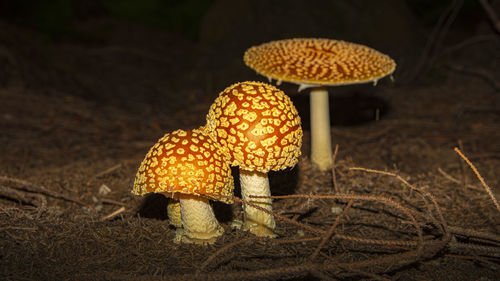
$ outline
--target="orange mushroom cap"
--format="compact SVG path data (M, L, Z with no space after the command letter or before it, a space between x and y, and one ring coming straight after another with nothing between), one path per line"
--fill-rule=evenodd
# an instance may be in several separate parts
M226 88L219 96L211 107L207 116L207 129L214 133L214 138L221 144L231 164L245 170L264 172L266 173L271 170L279 170L294 166L298 161L303 134L299 115L290 98L277 88L269 84L258 82L241 82Z
M224 196L233 196L234 184L229 165L223 155L219 145L210 137L204 127L192 130L177 130L162 137L150 150L141 164L136 176L132 192L140 196L150 192L161 193L173 197L178 193L202 196L232 204L232 200Z
M390 57L366 46L339 40L315 38L298 38L292 39L273 41L249 48L244 55L244 62L251 68L263 75L277 80L309 85L338 85L363 83L377 80L394 72L396 64Z

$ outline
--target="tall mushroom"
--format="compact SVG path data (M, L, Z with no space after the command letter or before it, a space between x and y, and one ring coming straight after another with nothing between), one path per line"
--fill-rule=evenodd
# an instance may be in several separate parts
M330 169L332 164L332 154L329 109L327 86L354 84L370 82L376 84L379 79L394 72L396 64L390 57L366 46L338 40L314 38L298 38L270 42L249 48L244 55L244 63L258 73L265 76L270 80L275 78L279 84L283 81L299 84L299 91L311 87L310 100L311 124L311 160L322 170Z
M257 195L270 196L270 189L267 173L272 170L280 170L295 166L301 153L302 133L300 118L289 97L282 91L271 85L259 82L241 82L226 88L219 96L211 107L207 116L207 128L214 134L214 138L220 143L233 166L239 166L242 198L268 210L272 210L271 199L252 198L248 195ZM243 229L248 230L258 236L276 237L273 231L275 227L274 217L253 207L245 205Z
M164 136L151 148L140 166L136 176L132 192L138 195L142 195L153 192L162 194L173 199L169 203L169 217L174 225L178 227L176 232L175 243L181 243L211 244L223 233L223 229L218 222L209 203L208 199L217 200L227 203L234 203L227 197L233 194L234 184L229 165L218 145L210 136L204 127L191 130L177 130Z

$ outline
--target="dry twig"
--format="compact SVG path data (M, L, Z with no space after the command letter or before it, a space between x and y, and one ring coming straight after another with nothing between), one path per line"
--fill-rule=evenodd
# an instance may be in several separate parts
M281 215L277 214L257 205L243 200L235 196L231 197L227 196L227 198L233 198L234 201L242 203L250 206L264 212L273 216L280 220L285 221L292 224L316 233L323 233L323 230L309 226L310 225L303 224L293 220ZM250 195L250 197L257 198L270 198L274 196L254 196Z
M497 200L492 192L490 188L486 183L485 181L476 168L472 163L462 152L459 148L455 147L454 149L459 155L471 168L483 186L493 202L499 212L500 212L500 206Z
M443 232L446 232L446 228L447 224L442 213L440 208L437 202L432 194L420 188L418 188L411 184L406 180L399 175L395 173L384 171L378 170L359 167L351 167L348 169L353 170L357 170L372 173L380 174L389 176L394 177L396 178L407 186L411 189L419 192L429 198L432 202L436 211L438 214L443 230Z
M322 199L340 199L351 200L349 199L357 200L380 201L386 200L400 205L392 200L382 197L353 195L296 195L274 196L257 196L251 195L251 197L258 198L272 198L276 199L299 198ZM416 241L405 241L387 240L363 238L340 234L335 234L332 239L353 241L361 243L377 245L394 246L419 247L423 238ZM305 224L303 224L265 209L255 204L247 202L237 197L231 197L234 201L249 205L250 206L269 214L277 218L313 232L324 235L325 231ZM415 219L411 221L419 234L420 229ZM315 238L307 238L307 241L320 239L320 237ZM298 240L285 240L292 242L303 242ZM409 215L411 220L412 215L406 210L405 214ZM355 196L355 198L351 197Z
M423 245L423 238L422 231L413 215L409 211L409 210L393 200L383 197L379 196L359 195L312 195L297 194L293 195L273 196L261 196L251 195L248 197L255 198L284 199L297 198L324 199L335 199L352 200L373 201L382 202L388 205L392 205L401 211L412 221L413 225L416 230L418 238L417 248L417 252L421 252ZM286 221L315 232L324 234L324 231L312 227L308 225L302 224L282 216L278 215L263 208L257 208L258 206L254 204L244 201L234 196L235 201L250 205L251 206L256 208L276 217L277 218Z
M229 251L227 250L231 249L240 244L246 243L246 242L257 239L259 237L252 237L254 238L249 238L238 240L234 242L228 244L221 248L216 251L211 255L198 267L197 274L199 274L217 257L223 253Z
M111 213L101 218L100 221L105 221L113 218L119 215L124 212L126 211L125 207L122 207L120 208L115 211L114 211Z
M335 221L329 229L323 236L322 240L321 241L318 245L313 253L310 258L311 261L314 261L317 256L319 252L331 237L333 234L340 221L351 207L354 202L355 201L351 199L346 206L341 214L337 217Z
M39 193L47 195L55 198L62 199L68 201L73 202L85 207L92 208L90 205L83 202L79 200L59 193L51 190L43 186L34 184L24 180L6 177L7 176L0 176L0 181L12 184L16 184L22 186L22 188L20 188L32 193Z
M29 204L39 208L40 212L43 212L46 208L47 202L45 196L36 193L28 192L23 192L6 186L0 185L0 195L7 198L21 202L25 204Z
M455 178L450 175L443 170L439 167L438 167L437 171L444 177L450 181L461 185L464 183ZM473 185L467 184L466 187L467 187L474 190L480 190L479 188Z
M337 144L336 144L334 152L332 159L332 179L335 193L337 194L340 193L340 192L337 185L336 176L336 171L335 173L336 166L336 162L335 164L337 154L338 152L339 145Z
M500 244L500 236L492 233L478 231L473 229L469 229L453 226L448 226L449 231L456 235L460 235L466 237L476 238L484 240L487 240L483 242L487 242L490 243L492 242L496 244Z

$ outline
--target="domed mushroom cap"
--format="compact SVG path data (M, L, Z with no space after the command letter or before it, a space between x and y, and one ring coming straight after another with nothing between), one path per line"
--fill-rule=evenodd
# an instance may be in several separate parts
M394 72L396 64L390 57L371 48L361 45L344 41L316 38L298 38L270 42L249 48L244 55L244 62L250 67L262 75L279 80L309 85L337 85L363 83L377 80Z
M136 176L132 193L142 195L152 192L165 194L173 197L175 193L198 195L232 204L230 199L221 196L233 196L234 184L229 165L223 156L220 146L210 137L203 127L189 131L177 130L162 137L150 150L141 164Z
M269 84L258 82L241 82L224 89L211 107L207 116L207 129L214 133L216 139L221 145L230 160L231 164L245 170L264 172L266 173L271 170L279 170L294 166L298 161L303 134L299 115L288 96L284 92Z

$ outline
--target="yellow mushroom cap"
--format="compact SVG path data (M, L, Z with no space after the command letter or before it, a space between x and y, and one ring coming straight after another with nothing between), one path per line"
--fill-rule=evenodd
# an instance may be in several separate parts
M161 193L173 197L176 193L198 195L232 204L230 199L221 196L233 196L234 184L229 165L222 152L219 145L210 136L204 127L192 130L177 130L162 137L150 150L141 164L136 176L132 192L140 196L150 192Z
M262 75L279 80L300 84L317 85L337 85L363 83L377 80L394 72L396 64L390 57L366 46L339 40L315 38L297 38L292 39L273 41L249 48L244 55L244 62L250 67Z
M207 129L213 132L215 138L222 146L231 164L245 170L265 172L272 170L279 170L294 166L298 161L303 134L299 114L287 95L276 87L265 83L257 82L241 82L226 88L219 96L211 107L207 116Z

